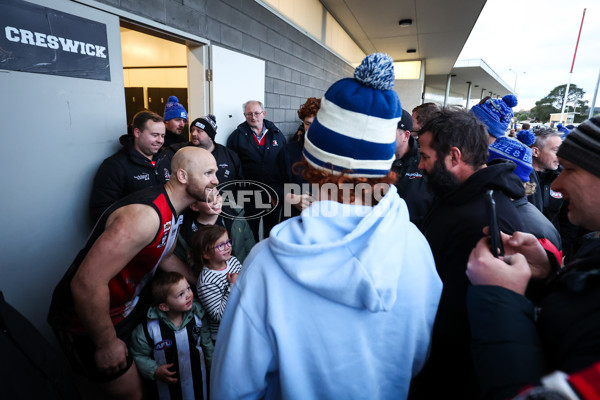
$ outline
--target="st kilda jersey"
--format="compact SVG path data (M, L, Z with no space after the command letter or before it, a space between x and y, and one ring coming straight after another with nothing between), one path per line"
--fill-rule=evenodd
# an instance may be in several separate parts
M56 328L69 330L73 332L85 332L83 325L75 313L70 285L72 279L87 254L97 239L104 231L107 219L118 208L132 204L146 204L154 208L160 217L160 227L152 242L130 260L128 264L115 276L110 280L108 285L110 294L110 315L114 325L122 321L133 309L138 301L140 292L152 278L160 261L176 241L178 228L183 216L177 216L163 185L157 185L134 193L116 202L103 213L93 230L84 248L79 253L72 264L55 289L48 319L49 323Z

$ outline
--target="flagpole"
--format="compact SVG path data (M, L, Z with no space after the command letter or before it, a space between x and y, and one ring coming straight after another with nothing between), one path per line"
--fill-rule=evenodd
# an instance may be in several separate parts
M583 24L586 11L586 8L584 8L583 13L582 19L577 40L572 63L569 75L569 78L568 83L566 87L565 94L563 100L560 118L560 123L564 123L563 120L563 116L566 105L568 94L572 76L575 60L579 42Z

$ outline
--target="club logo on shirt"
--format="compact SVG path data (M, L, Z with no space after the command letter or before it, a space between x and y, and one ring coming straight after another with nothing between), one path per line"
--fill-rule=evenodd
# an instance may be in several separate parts
M273 140L272 142L272 146L278 146L278 141L277 140Z
M134 175L133 178L139 181L149 181L150 179L149 174L147 173L145 174Z
M172 341L168 339L164 340L163 340L155 344L154 348L157 351L165 350L172 346Z
M168 169L166 168L164 168L164 176L166 181L169 181L170 179L170 173Z
M406 173L405 176L412 180L412 179L421 178L422 178L422 174L418 173L419 172L416 172L412 173Z
M563 197L561 192L556 192L551 189L550 190L550 196L556 199L562 199Z

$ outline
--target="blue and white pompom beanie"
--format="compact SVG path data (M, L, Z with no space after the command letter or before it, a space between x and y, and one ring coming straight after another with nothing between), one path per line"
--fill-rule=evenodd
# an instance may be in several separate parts
M518 102L516 96L509 94L500 99L495 99L489 98L482 103L472 107L471 111L479 120L485 124L488 130L489 134L497 138L505 136L505 132L507 129L513 116L512 108L516 106Z
M176 118L184 118L187 122L187 113L184 107L179 102L177 96L170 96L166 105L165 106L163 119L166 121Z
M321 107L306 135L303 153L310 166L338 175L342 173L351 177L373 178L386 177L395 158L396 136L397 125L402 115L401 103L393 87L395 78L392 59L384 53L375 53L366 57L354 72L354 78L344 78L333 84L327 91L321 102Z

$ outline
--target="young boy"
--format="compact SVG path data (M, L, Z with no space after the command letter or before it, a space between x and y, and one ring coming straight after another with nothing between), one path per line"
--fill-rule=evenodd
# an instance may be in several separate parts
M152 293L154 305L149 308L147 315L147 322L137 326L132 335L130 350L142 377L156 382L156 390L160 399L207 399L207 369L210 365L214 348L204 311L198 302L194 302L192 289L186 279L178 272L166 272L156 276L152 284Z

